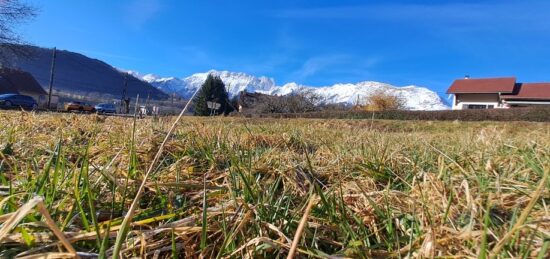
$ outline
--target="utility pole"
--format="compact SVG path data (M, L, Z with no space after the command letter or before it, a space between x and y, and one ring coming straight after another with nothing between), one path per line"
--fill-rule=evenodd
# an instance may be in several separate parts
M127 89L128 73L125 73L124 76L124 84L121 101L121 113L128 113L126 107L126 93Z
M56 47L54 47L53 50L52 59L51 70L49 86L48 99L47 105L47 109L49 110L51 106L52 91L53 85L55 68L56 54Z
M125 99L126 95L127 87L128 75L127 73L123 74L125 75L124 78L124 85L122 95L122 99Z

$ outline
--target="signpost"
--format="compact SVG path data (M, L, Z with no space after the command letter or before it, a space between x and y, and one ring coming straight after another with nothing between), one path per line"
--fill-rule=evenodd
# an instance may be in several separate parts
M217 111L220 109L221 105L220 103L215 102L207 101L207 105L210 110L211 111L210 116L215 115L216 115Z

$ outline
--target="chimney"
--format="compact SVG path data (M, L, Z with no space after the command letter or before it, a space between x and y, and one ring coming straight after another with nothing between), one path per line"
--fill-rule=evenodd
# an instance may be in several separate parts
M470 75L466 75L465 74L464 79L470 79Z

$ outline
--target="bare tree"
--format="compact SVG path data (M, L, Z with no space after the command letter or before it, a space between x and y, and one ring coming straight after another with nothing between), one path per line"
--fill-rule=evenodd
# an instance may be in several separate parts
M8 56L16 54L24 54L25 48L22 48L18 45L24 43L19 35L15 30L16 27L26 21L34 17L37 12L36 8L20 0L0 0L0 66L6 62Z
M285 101L288 112L292 113L296 113L309 112L317 110L318 106L322 101L322 97L318 94L312 89L302 87L295 92L287 96Z
M306 112L318 110L321 105L325 103L325 98L321 95L317 93L314 89L310 88L302 87L298 92L299 97L303 100L301 110L303 110L303 112Z
M320 106L323 102L323 98L312 89L308 88L301 88L294 92L294 93L282 96L273 96L269 98L264 98L264 99L259 106L259 111L263 113L297 113L310 112L314 111L319 110Z

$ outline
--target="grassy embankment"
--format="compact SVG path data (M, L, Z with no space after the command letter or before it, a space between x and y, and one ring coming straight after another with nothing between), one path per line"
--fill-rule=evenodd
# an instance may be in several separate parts
M197 257L285 257L291 247L301 220L305 219L296 252L297 256L325 258L329 256L356 257L447 256L546 257L550 250L550 182L547 178L550 167L550 123L446 122L408 122L400 121L275 119L183 118L149 179L121 251L124 256ZM66 251L50 229L52 225L40 211L41 203L71 246L78 252L111 255L117 232L142 179L170 125L172 118L136 120L135 131L132 118L100 117L94 115L42 114L0 111L0 257L22 253L28 255ZM23 206L30 200L40 205L33 211ZM13 224L16 210L20 213L21 222ZM14 228L4 233L11 221Z

